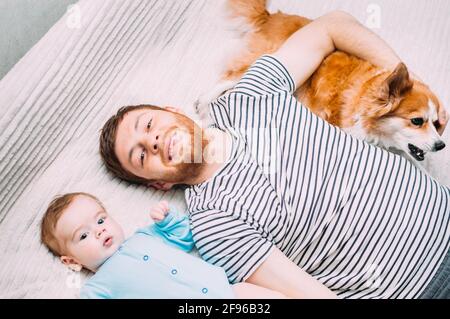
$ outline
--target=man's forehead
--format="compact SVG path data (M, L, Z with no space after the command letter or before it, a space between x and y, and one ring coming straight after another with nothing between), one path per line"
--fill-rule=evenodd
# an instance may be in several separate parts
M156 110L148 109L137 109L139 110L134 110L124 114L123 118L118 125L116 140L126 139L127 135L131 133L135 130L136 120L142 115L148 114L152 114Z
M166 111L162 110L156 110L148 108L144 108L142 109L134 110L124 114L123 118L119 124L118 123L117 134L115 140L115 150L116 154L120 154L127 155L130 149L134 146L132 136L136 129L136 125L141 116L146 117L146 115L153 115ZM121 162L126 159L120 159L120 155L119 158Z
M135 126L136 120L140 115L150 111L145 109L140 109L138 110L134 110L129 112L124 115L122 120L119 122L115 139L115 153L117 154L120 161L123 165L123 159L121 155L128 153L129 149L131 149L133 141L132 140L132 135L135 130Z
M142 108L144 109L139 109L127 112L124 116L123 121L127 120L131 120L131 121L141 115L141 114L154 112L154 110L146 108Z

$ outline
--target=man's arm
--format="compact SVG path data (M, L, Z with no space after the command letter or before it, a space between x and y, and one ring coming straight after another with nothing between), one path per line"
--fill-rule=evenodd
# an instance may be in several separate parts
M375 65L389 70L394 69L401 60L396 54L381 38L358 22L354 17L347 13L339 11L334 11L319 18L294 33L273 55L283 63L288 70L297 86L299 86L305 82L319 66L323 60L327 56L337 49L366 60Z
M340 11L334 11L319 18L294 33L273 55L283 63L293 78L293 80L297 87L304 83L314 72L325 58L330 54L337 49L356 56L384 69L393 70L401 61L397 55L389 45L377 35L357 21L354 17L347 13ZM441 126L438 133L442 134L449 120L448 112L443 107L438 115Z
M288 297L295 298L315 298L319 299L332 298L337 298L337 296L329 289L300 268L285 256L278 248L274 247L269 256L246 281L253 284L277 291Z
M236 298L241 299L283 299L287 297L279 292L259 286L246 282L243 282L232 285L232 289L234 294Z

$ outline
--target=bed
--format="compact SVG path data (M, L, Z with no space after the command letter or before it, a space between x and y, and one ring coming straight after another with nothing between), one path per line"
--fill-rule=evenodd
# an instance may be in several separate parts
M196 119L193 104L197 97L218 80L227 60L243 46L242 33L225 18L224 1L192 0L82 0L67 12L0 82L0 253L2 264L0 271L0 298L77 298L79 289L88 275L70 272L40 244L39 222L49 201L57 194L76 191L91 192L104 202L108 210L124 227L127 234L131 234L136 227L149 222L148 211L152 204L166 198L178 210L185 210L184 195L181 190L162 192L121 182L106 172L98 154L98 137L101 126L120 106L146 103L177 106ZM450 4L447 0L383 1L322 1L272 0L269 11L280 10L315 17L334 9L346 10L374 29L396 50L410 68L432 87L447 108L450 103L450 59L450 22L447 18ZM450 185L450 147L429 157L424 166L442 184ZM444 141L450 146L450 129L444 133Z

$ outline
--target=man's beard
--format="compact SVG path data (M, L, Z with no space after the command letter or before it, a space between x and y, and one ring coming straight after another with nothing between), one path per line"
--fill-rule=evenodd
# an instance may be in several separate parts
M190 156L190 160L182 160L179 164L171 165L163 156L163 163L168 166L171 166L174 170L162 177L162 181L168 183L186 183L198 176L205 165L203 157L203 152L208 142L203 135L203 130L191 119L181 114L172 112L177 119L177 123L175 129L179 129L183 130L189 134L191 143ZM182 152L186 152L185 148Z

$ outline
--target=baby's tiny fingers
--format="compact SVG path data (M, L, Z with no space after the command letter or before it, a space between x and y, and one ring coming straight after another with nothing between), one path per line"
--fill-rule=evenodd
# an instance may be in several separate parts
M164 215L160 213L158 213L152 216L152 218L156 221L160 221L164 219Z
M169 209L169 205L167 201L163 201L160 203L160 207L163 208L161 209L165 211Z
M159 215L161 214L161 210L157 209L159 208L154 208L150 211L150 215L153 216L151 217Z
M158 207L156 210L157 214L160 215L164 215L164 212L162 208Z

